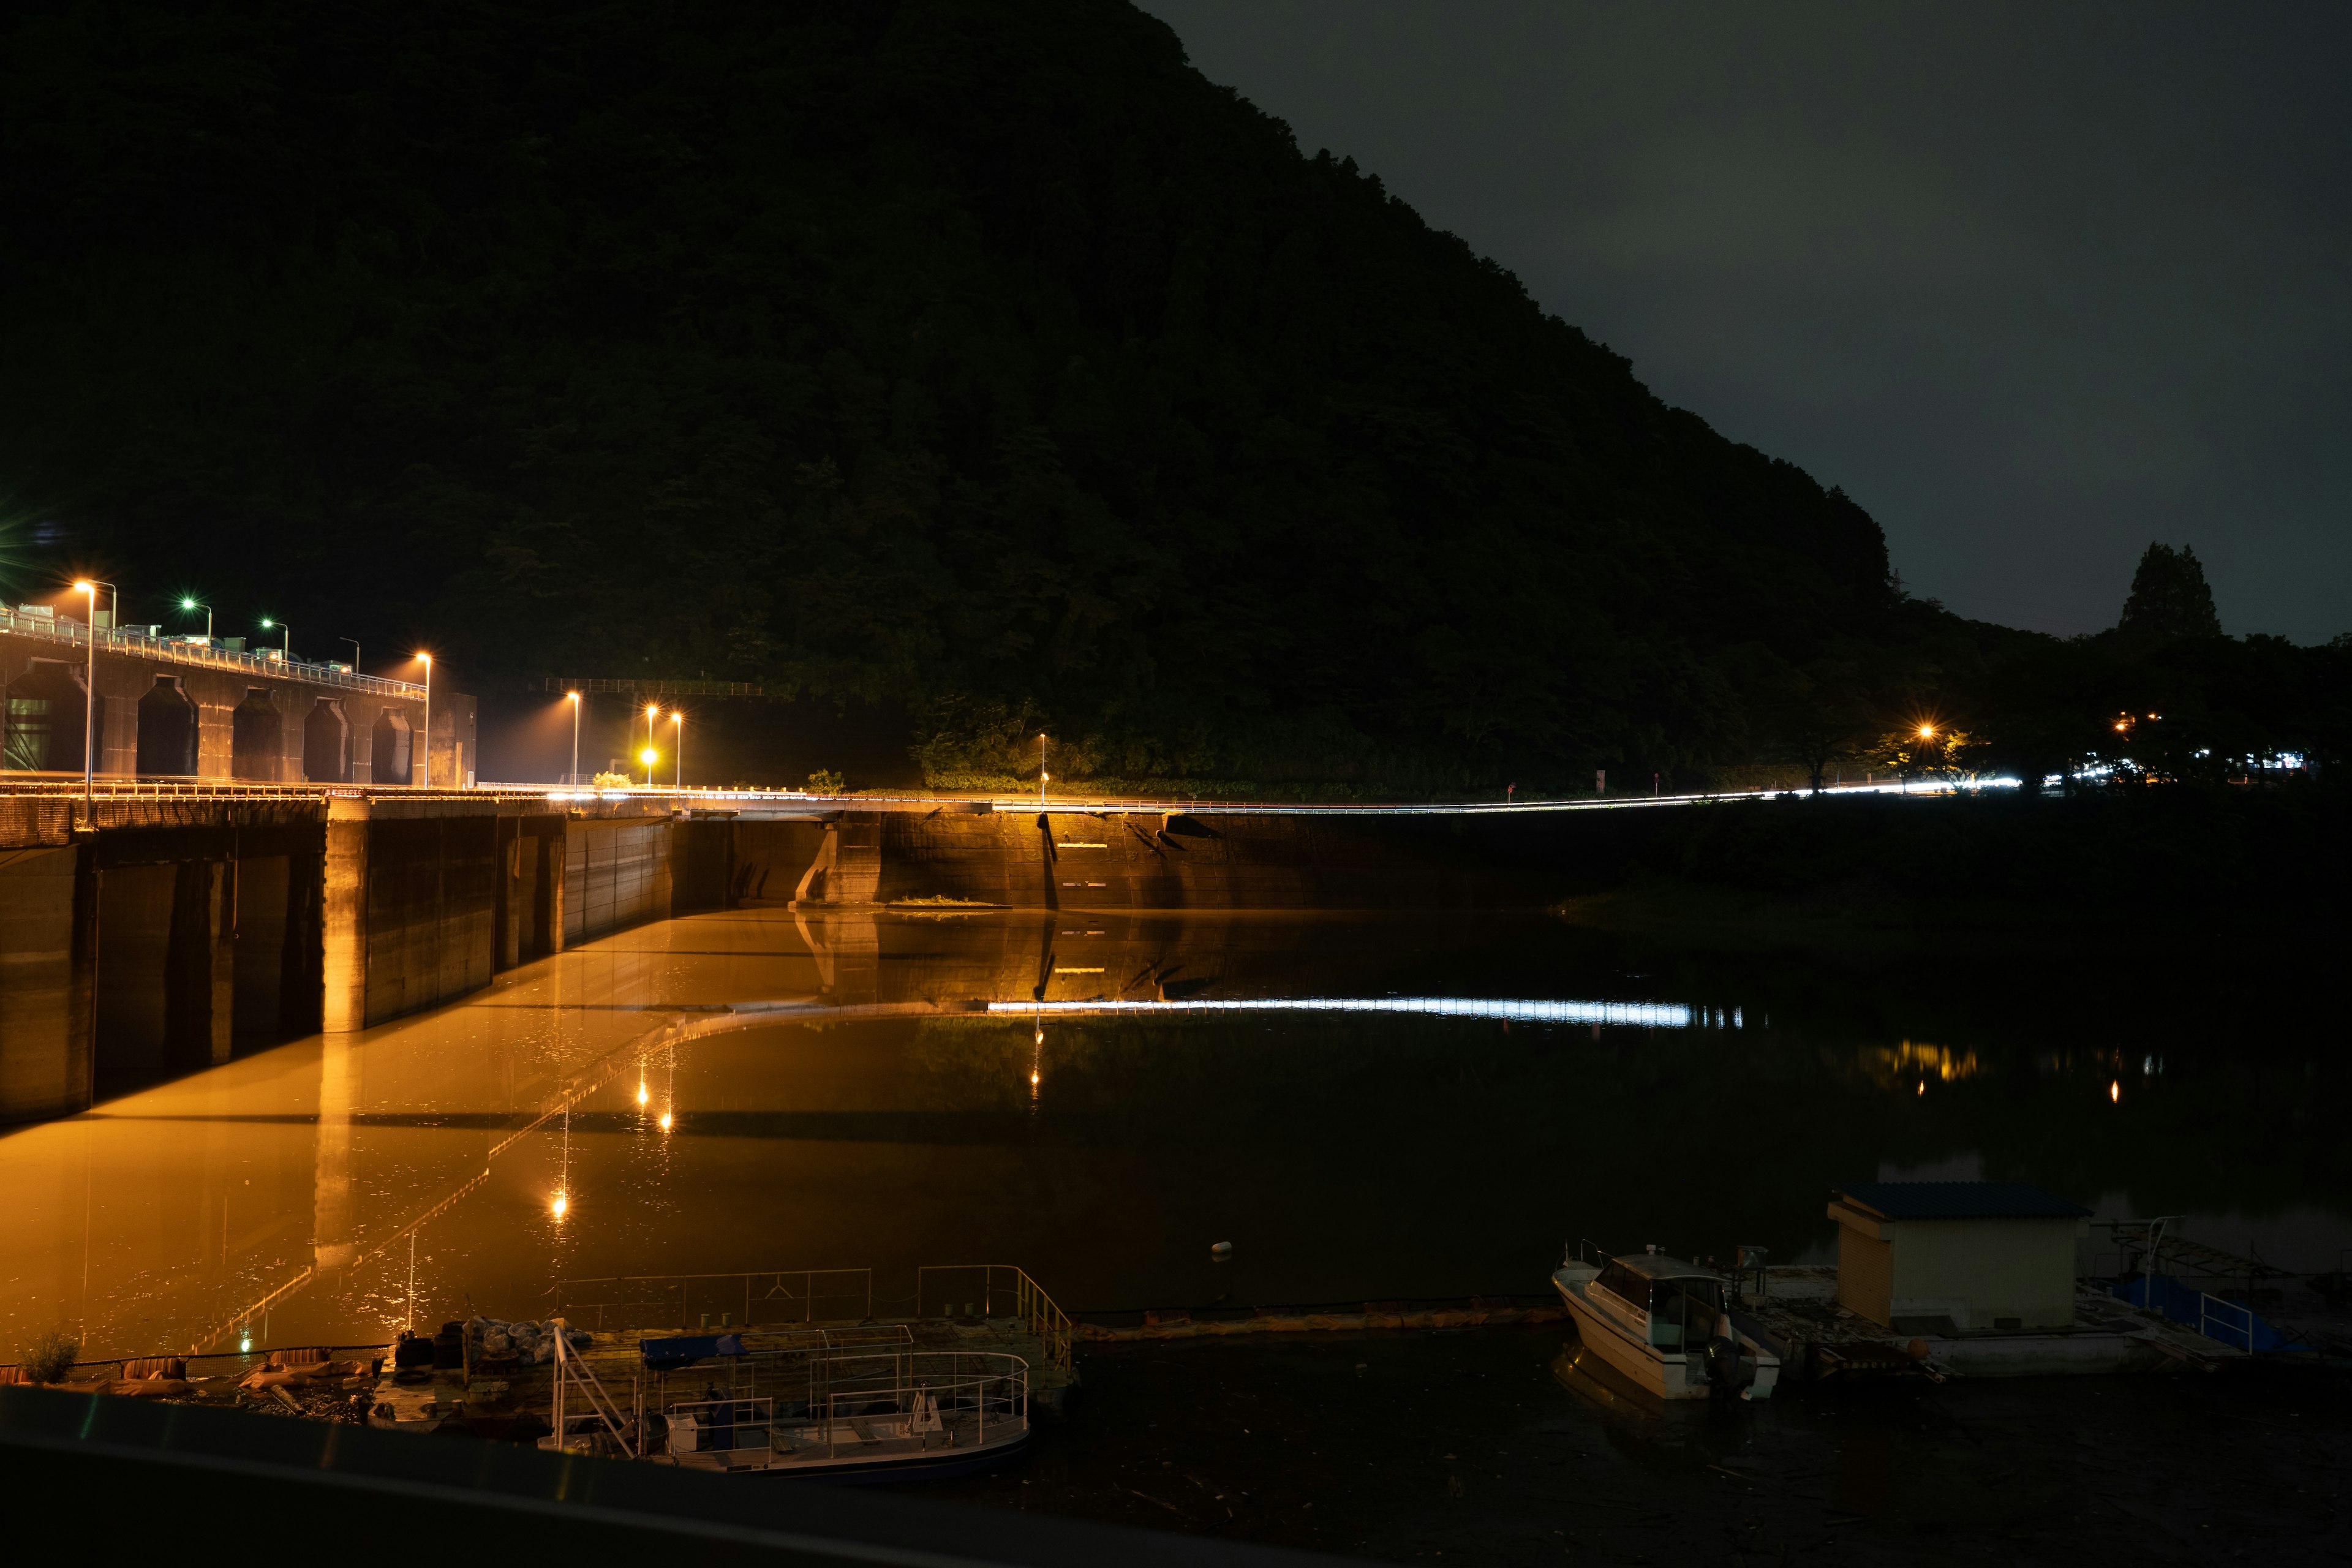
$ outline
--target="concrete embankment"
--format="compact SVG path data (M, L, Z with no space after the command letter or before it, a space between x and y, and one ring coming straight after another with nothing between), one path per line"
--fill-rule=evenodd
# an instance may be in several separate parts
M1538 905L1550 885L1502 853L1510 826L1169 813L799 810L726 815L678 809L664 799L556 803L541 795L371 793L313 796L100 798L86 825L78 800L57 795L0 798L0 1121L48 1118L291 1037L358 1030L467 994L501 971L638 922L737 904L793 906L823 921L828 990L851 997L878 908L906 901L1060 910L1259 910Z
M0 1122L70 1114L107 1097L308 1034L360 1029L479 989L497 973L608 931L723 902L727 889L727 825L612 809L553 814L543 797L446 796L411 799L379 795L312 798L99 800L89 826L78 826L79 802L54 797L0 799Z

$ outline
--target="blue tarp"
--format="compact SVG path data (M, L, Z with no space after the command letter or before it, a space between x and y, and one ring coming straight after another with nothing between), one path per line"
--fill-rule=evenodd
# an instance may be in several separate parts
M2170 1276L2153 1276L2155 1308L2168 1319L2194 1328L2218 1342L2255 1352L2279 1350L2288 1342L2249 1307L2209 1296ZM2144 1308L2149 1305L2151 1276L2137 1276L2114 1288L2112 1294L2128 1303Z
M731 1334L689 1336L641 1340L640 1348L646 1365L654 1370L675 1370L704 1358L742 1355L746 1353L740 1336Z

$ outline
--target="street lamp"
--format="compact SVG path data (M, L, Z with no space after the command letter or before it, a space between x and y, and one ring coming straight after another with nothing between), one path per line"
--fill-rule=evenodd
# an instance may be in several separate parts
M581 727L582 694L575 690L567 693L567 700L572 704L574 721L574 729L571 772L568 782L572 787L576 788L578 784L580 736Z
M674 747L676 753L675 765L674 788L682 789L683 711L674 709L671 715L675 727Z
M340 637L336 639L350 644L353 648L353 658L352 663L352 671L356 674L360 671L361 657L361 646L358 640L351 637Z
M649 745L641 751L639 759L647 769L647 788L655 787L654 771L657 759L657 752Z
M264 629L280 629L285 635L281 653L286 661L290 662L290 626L281 621L276 621L268 617L263 617L258 625Z
M647 742L640 759L648 768L647 788L653 787L655 782L652 770L655 760L654 742L655 723L659 711L657 703L646 705L646 713Z
M89 642L86 678L85 744L85 798L84 825L89 826L94 812L94 801L96 654L99 637L96 618L96 592L101 586L108 588L119 619L119 588L113 584L81 579L74 584L74 590L84 594L88 598Z
M211 605L198 603L191 596L184 596L179 606L184 612L192 612L201 609L206 614L206 642L210 645L214 629L214 611Z
M432 656L425 652L418 652L415 657L425 665L424 721L423 748L424 752L423 787L430 788L431 713L431 699L430 685L432 671ZM414 765L412 771L412 784L415 783Z
M1046 784L1049 775L1046 770L1048 745L1046 734L1039 734L1041 768L1040 780L1040 799L1041 806L1045 804L1046 796Z

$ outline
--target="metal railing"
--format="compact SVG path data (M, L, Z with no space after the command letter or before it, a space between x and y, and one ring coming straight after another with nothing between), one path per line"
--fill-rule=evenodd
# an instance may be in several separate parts
M941 1296L941 1306L952 1309L951 1293L941 1277L963 1276L962 1290L973 1289L972 1276L977 1275L978 1298L963 1297L968 1307L977 1300L982 1317L994 1317L1000 1301L1041 1341L1048 1362L1062 1372L1072 1371L1074 1328L1068 1317L1021 1267L1011 1265L980 1264L976 1265L923 1266L917 1270L917 1318L926 1317L925 1306L934 1289Z
M97 629L99 649L194 667L217 668L345 688L376 694L421 700L426 693L423 685L362 674L335 665L290 659L272 650L235 651L114 628ZM0 607L0 631L87 649L92 630L83 623L61 617L27 615L17 609Z
M845 1268L568 1279L562 1282L557 1310L576 1313L595 1312L595 1327L603 1328L606 1311L641 1313L675 1305L678 1325L709 1327L697 1321L717 1315L722 1329L748 1328L756 1321L814 1322L822 1301L833 1317L873 1317L872 1268ZM623 1326L642 1326L642 1318L630 1320Z
M710 1385L686 1402L662 1401L673 1458L682 1463L733 1464L720 1455L751 1451L760 1463L780 1450L804 1452L820 1447L828 1459L847 1441L868 1452L897 1442L927 1447L935 1435L945 1447L985 1446L992 1423L1003 1439L1007 1428L1025 1429L1029 1413L1028 1364L1020 1357L1000 1352L900 1350L864 1353L754 1353L727 1373L728 1389Z
M2253 1325L2256 1318L2251 1308L2215 1297L2209 1293L2199 1292L2197 1328L2200 1333L2221 1343L2233 1344L2250 1353L2254 1350Z

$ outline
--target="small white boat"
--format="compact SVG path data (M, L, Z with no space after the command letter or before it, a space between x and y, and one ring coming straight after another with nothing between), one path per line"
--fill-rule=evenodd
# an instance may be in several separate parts
M1728 1300L1723 1276L1651 1250L1591 1263L1571 1256L1552 1277L1587 1349L1640 1388L1661 1399L1769 1398L1781 1365L1767 1332Z

